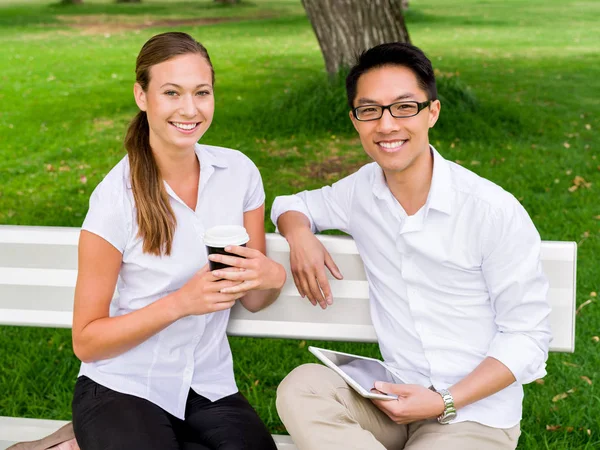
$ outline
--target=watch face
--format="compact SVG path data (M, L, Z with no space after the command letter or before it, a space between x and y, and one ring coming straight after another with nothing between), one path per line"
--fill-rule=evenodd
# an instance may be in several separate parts
M441 424L447 424L451 422L456 416L456 412L449 412L445 414L443 414L439 419L438 417L438 422Z

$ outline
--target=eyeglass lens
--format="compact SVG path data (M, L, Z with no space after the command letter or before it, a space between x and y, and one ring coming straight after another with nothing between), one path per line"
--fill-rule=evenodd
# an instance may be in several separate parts
M399 118L400 117L408 117L416 115L418 112L418 104L415 102L400 102L390 105L389 108L392 116ZM361 107L356 108L356 112L358 120L372 120L379 119L383 113L383 107L378 105L366 105Z

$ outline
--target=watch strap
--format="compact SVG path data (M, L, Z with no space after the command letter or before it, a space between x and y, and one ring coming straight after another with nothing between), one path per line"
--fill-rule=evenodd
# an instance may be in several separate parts
M435 390L442 398L444 402L445 407L443 412L437 419L440 424L447 424L456 417L456 410L453 397L449 390L445 389Z

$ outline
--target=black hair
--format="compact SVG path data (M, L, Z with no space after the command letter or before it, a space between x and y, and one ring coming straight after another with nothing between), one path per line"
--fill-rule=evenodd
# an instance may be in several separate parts
M360 77L369 70L385 66L402 66L411 70L416 76L419 87L427 93L428 100L437 100L437 91L434 72L431 62L422 51L417 47L407 43L393 42L378 45L361 53L357 60L357 62L351 69L346 79L346 87L348 103L350 109L354 109L354 101L356 96L357 84Z

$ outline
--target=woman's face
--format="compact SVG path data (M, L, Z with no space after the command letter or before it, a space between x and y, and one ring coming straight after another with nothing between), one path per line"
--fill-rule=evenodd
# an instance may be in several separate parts
M194 145L203 135L210 126L214 113L214 103L213 84L211 67L204 57L198 54L187 54L175 57L150 68L150 82L145 92L137 82L134 87L134 95L139 108L147 113L150 132L150 145L154 151L176 151L193 149Z

